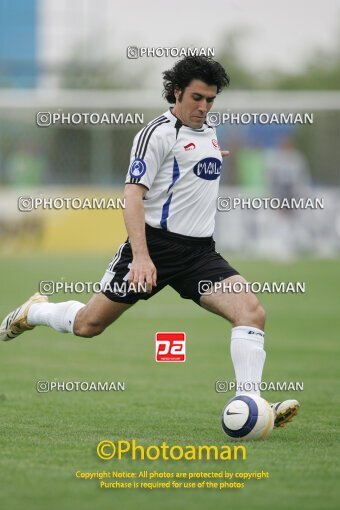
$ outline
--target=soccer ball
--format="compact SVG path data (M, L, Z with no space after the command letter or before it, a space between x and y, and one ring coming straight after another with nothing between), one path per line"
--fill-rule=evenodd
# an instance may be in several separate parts
M224 431L230 439L235 441L258 440L263 440L267 438L273 430L274 422L274 415L269 403L258 395L239 395L230 400L226 405L222 413L222 427Z

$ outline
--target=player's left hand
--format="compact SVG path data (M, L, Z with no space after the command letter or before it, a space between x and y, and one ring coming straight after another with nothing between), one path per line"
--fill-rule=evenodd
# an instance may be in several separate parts
M230 155L230 151L226 150L221 150L221 153L222 157L225 157Z

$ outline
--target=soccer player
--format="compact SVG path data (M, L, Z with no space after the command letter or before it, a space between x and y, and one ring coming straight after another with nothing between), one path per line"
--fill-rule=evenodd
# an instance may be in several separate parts
M215 249L213 237L217 198L222 159L229 151L220 151L215 130L207 121L207 116L218 93L229 84L229 78L222 66L211 58L190 56L179 60L172 69L164 72L164 97L172 106L162 115L153 120L136 135L132 146L130 166L126 177L124 218L128 234L128 240L120 246L102 279L103 292L93 295L86 305L77 301L49 303L47 296L36 294L6 317L0 327L0 339L9 340L38 325L49 326L60 332L68 332L81 337L92 337L98 335L140 299L148 299L169 285L185 299L190 299L204 308L228 320L232 324L231 353L238 389L236 394L249 393L258 394L266 355L264 348L265 313L256 296L249 292L224 292L213 287L218 282L232 284L246 281ZM276 427L283 425L297 413L299 404L295 399L272 404ZM124 282L146 287L146 292L115 291L115 283L120 287ZM202 280L210 282L210 293L201 291L200 284Z

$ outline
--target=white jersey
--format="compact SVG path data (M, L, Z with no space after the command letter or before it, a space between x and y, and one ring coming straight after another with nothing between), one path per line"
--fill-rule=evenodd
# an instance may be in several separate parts
M208 237L213 234L215 223L216 203L218 194L219 180L222 163L222 159L214 128L205 123L201 129L193 129L184 125L169 111L152 121L137 134L132 145L130 166L125 183L142 184L148 188L144 202L145 220L148 225L183 235L197 237Z

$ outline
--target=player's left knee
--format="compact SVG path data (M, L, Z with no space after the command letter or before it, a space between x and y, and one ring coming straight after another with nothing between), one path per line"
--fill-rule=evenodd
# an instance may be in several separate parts
M266 319L266 314L265 310L262 305L258 302L256 307L254 316L255 315L254 319L259 329L264 330L265 323Z
M252 299L246 302L239 315L233 325L236 326L250 326L255 327L261 330L264 330L266 315L265 311L263 307L258 300L254 297L256 299Z

